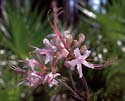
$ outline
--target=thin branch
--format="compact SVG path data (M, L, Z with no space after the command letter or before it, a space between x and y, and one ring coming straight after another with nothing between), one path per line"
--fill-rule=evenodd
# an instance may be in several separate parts
M49 16L51 11L51 9L50 9L47 14L47 17L50 24L53 29L54 29L54 27L50 20Z
M69 69L69 73L71 81L73 88L77 93L78 91L75 85L72 75L72 71L70 70Z
M54 23L54 30L55 32L59 37L63 43L66 49L70 49L69 48L66 42L65 42L61 33L59 30L58 25L58 16L63 12L59 10L63 9L61 8L57 8L57 4L56 1L53 1L52 3L52 7L54 14L53 25ZM59 11L60 11L60 12L59 13Z
M85 78L84 75L81 79L82 84L84 92L84 97L83 95L84 99L83 97L84 101L88 101L88 86Z
M73 93L76 98L80 100L81 99L77 93L69 86L65 83L59 79L56 79L57 81L67 88Z
M21 73L25 73L27 71L23 69L22 69L17 66L10 63L8 63L9 67L13 70Z

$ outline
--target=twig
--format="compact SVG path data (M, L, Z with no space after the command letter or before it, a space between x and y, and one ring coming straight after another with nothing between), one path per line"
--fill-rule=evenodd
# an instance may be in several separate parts
M77 93L78 91L75 85L72 75L72 71L70 70L69 69L69 73L71 81L73 88Z
M59 79L56 79L57 81L70 90L75 96L75 99L76 97L79 101L81 99L77 93L69 86L65 83Z
M88 101L88 86L85 78L84 75L81 79L82 84L84 92L84 99L83 97L84 101Z

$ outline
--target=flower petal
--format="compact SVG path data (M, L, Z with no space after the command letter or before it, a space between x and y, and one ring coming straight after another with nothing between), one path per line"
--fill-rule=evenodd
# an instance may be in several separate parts
M50 55L46 55L45 61L45 65L46 64L51 61L52 61L52 56Z
M69 53L67 50L68 49L63 48L65 49L61 49L61 56L65 58L66 58Z
M85 60L90 54L92 52L90 50L86 50L83 55L82 55Z
M35 72L30 71L28 72L27 73L27 77L25 79L24 85L25 84L28 86L36 87L40 85L42 83L43 79L43 78L35 73Z
M51 87L58 84L58 81L54 79L58 76L60 76L60 74L58 73L53 74L51 71L50 73L48 73L45 77L43 81L43 83L47 82L49 86L50 87Z
M38 62L34 59L30 59L26 58L26 60L27 64L31 67L32 71L35 71L35 63Z
M79 48L76 48L74 51L74 53L76 57L80 57L81 56Z
M82 33L80 33L79 36L79 41L78 39L79 45L85 40L85 35Z
M37 48L35 51L35 53L42 54L48 54L52 51L48 49L43 49Z
M93 69L94 67L95 66L91 63L84 60L82 63L84 66L88 67Z
M75 67L78 63L79 65L79 63L78 59L75 59L67 62L71 67Z
M52 47L52 45L48 39L46 38L43 39L43 43L44 43L46 47Z
M62 75L60 73L57 73L53 74L54 76L55 79L56 77Z
M50 34L46 37L50 38L54 38L57 37L57 34Z
M82 70L82 65L81 64L77 64L77 69L79 74L79 78L82 78L83 75Z

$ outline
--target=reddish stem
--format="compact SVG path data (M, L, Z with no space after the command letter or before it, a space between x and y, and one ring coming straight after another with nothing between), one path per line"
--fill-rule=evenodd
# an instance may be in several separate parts
M48 68L47 67L42 65L39 63L35 63L35 65L39 67L45 71L48 72Z
M65 41L64 40L62 34L59 30L57 23L58 17L60 15L60 11L58 14L59 9L57 7L57 3L54 1L53 0L52 6L54 14L54 30L55 32L63 43L66 49L68 49L69 48Z
M88 101L88 86L85 78L84 75L81 79L82 84L84 92L84 97L83 95L84 99L83 97L84 101Z

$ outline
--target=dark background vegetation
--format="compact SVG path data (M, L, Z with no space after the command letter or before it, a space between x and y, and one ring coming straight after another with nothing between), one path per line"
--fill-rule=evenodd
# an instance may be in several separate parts
M59 16L60 21L59 25L61 31L71 29L73 36L77 36L81 32L85 34L86 36L85 44L87 45L88 49L92 50L91 58L97 63L101 63L108 60L112 61L112 65L107 67L106 69L100 70L96 70L84 69L83 71L87 80L89 88L89 101L125 101L125 51L125 0L57 0L58 7L63 7L64 13ZM64 96L68 91L64 88L57 87L53 89L45 87L39 87L35 89L23 86L16 86L22 79L22 75L17 75L18 73L13 72L8 66L8 62L15 64L19 64L14 60L19 59L24 59L29 56L28 52L32 50L31 45L39 47L42 46L42 39L47 35L54 32L50 25L47 19L47 13L50 8L51 10L51 4L52 0L0 0L0 101L49 101L52 97L57 95ZM101 1L98 4L92 3L92 1ZM96 4L99 7L94 8ZM52 13L49 17L51 18Z

